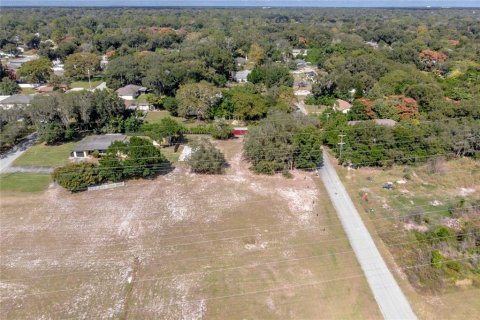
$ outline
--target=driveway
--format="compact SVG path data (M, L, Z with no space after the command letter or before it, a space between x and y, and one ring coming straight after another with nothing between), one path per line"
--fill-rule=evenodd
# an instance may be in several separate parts
M295 105L299 111L306 115L307 115L307 111L306 109L303 101L301 101L296 103L295 104Z
M5 172L17 158L36 142L37 138L37 132L29 135L26 139L15 146L7 152L1 154L0 159L0 173Z
M385 319L415 319L416 317L409 303L379 252L368 230L365 226L351 199L328 158L328 154L324 150L324 167L319 170L320 175L339 217L360 265L367 279L369 285L382 314Z

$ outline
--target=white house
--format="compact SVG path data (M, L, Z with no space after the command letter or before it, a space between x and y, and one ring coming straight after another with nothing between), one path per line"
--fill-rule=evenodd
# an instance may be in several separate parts
M244 71L239 71L234 73L234 79L235 81L240 83L249 81L247 79L248 76L251 72L251 70L242 70Z
M141 93L146 91L148 89L146 88L141 86L135 85L128 85L123 87L116 90L117 95L121 98L125 100L135 100Z

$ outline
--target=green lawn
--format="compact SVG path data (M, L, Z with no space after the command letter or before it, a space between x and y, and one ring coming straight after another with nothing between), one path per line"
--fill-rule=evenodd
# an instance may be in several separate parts
M5 174L0 174L0 192L38 192L46 190L48 186L51 181L51 176L47 174L25 173L9 173Z
M36 90L33 88L22 88L20 93L23 94L32 94L36 93Z
M183 124L184 126L189 127L197 126L201 124L205 124L206 123L202 121L198 121L195 119L187 119L189 120L179 117L175 117L171 116L169 112L165 110L158 110L154 111L149 111L145 119L147 123L156 123L160 122L162 118L169 117L170 117Z
M75 81L70 84L70 88L80 88L89 89L89 84L88 80L86 81ZM101 80L91 80L91 88L93 89L104 81Z
M14 161L13 166L35 166L56 167L61 166L68 163L68 159L73 148L74 148L75 142L71 142L69 143L65 143L60 145L48 146L44 144L38 144L33 146L24 153L18 158Z

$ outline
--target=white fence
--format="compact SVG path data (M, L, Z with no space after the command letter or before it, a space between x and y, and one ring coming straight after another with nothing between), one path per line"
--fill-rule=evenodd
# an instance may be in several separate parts
M121 187L125 186L125 182L120 182L116 183L104 184L103 185L88 187L88 191L102 190L106 189L110 189L114 188Z

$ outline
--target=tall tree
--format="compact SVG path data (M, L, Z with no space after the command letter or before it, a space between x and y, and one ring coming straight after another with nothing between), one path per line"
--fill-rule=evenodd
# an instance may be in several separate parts
M66 58L64 67L65 69L65 76L75 79L83 80L91 77L97 73L100 69L100 63L101 59L98 55L90 53L75 53L70 55Z
M50 60L46 58L40 58L23 63L19 69L17 75L21 78L25 78L26 81L33 83L43 83L47 82L53 72L51 68L52 64Z
M176 98L178 105L178 114L183 117L194 116L200 119L205 119L212 107L219 103L222 97L221 91L213 85L207 82L203 81L201 82L182 85L177 91Z

